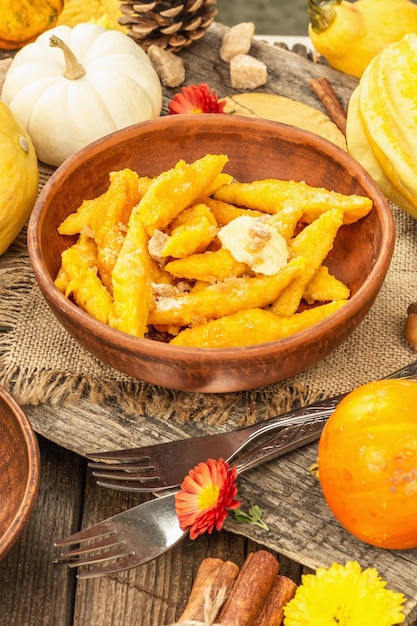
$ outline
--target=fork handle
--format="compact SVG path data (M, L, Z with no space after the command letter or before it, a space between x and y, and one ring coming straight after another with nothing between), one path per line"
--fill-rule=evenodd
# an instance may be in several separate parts
M270 430L274 430L277 426L281 426L279 432L241 457L236 463L236 467L238 474L313 442L319 438L326 422L338 404L348 393L344 393L324 400L290 413L288 417L273 418L249 428L253 428L253 432L248 435L247 444ZM417 374L417 360L383 378L386 379L408 379L415 378ZM299 417L300 422L296 422Z
M315 441L319 439L325 425L325 421L316 421L314 422L291 425L283 428L276 434L239 458L236 464L237 473L239 474L257 466Z
M338 404L349 393L346 392L314 403L289 412L288 414L282 414L279 416L271 418L243 429L247 435L245 445L253 441L269 431L289 425L305 424L305 422L314 421L325 422L333 412ZM417 377L417 361L413 362L383 378L383 380L394 379L408 379Z

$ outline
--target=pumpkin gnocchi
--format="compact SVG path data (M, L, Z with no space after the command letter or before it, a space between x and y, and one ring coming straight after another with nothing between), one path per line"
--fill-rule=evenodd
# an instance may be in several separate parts
M331 273L325 263L340 227L363 217L373 208L370 198L353 195L349 196L309 186L302 182L270 180L241 183L222 171L229 159L226 155L209 154L189 164L181 160L173 167L150 179L128 169L110 173L108 189L99 197L86 201L57 228L60 234L78 236L76 242L63 253L55 284L63 293L91 315L110 326L134 336L167 341L175 345L208 348L237 347L281 339L316 324L344 305L350 297L349 287Z

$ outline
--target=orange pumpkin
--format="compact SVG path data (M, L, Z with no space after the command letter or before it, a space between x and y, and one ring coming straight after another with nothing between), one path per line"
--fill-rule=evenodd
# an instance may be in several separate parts
M0 16L0 48L10 50L21 48L28 43L35 40L40 34L56 25L58 18L63 9L64 4L64 0L3 0Z
M319 443L318 454L319 477L324 497L330 509L338 520L352 535L369 544L388 549L407 549L417 547L417 381L407 380L384 380L363 385L347 395L339 404L325 426Z

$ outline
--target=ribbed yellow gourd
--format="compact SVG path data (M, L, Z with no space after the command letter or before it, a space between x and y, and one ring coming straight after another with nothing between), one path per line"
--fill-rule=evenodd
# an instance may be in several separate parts
M322 55L333 68L356 77L360 78L371 59L388 45L399 40L406 34L410 32L417 32L417 5L409 0L358 0L352 3L345 0L307 0L307 9L310 20L309 33L312 42L317 51Z
M415 80L417 68L417 34L411 33L406 35L399 41L388 46L370 62L352 95L349 103L346 128L348 150L353 157L361 163L373 177L387 197L417 218L417 88Z
M371 145L368 140L359 111L359 99L360 91L359 87L353 92L349 102L349 112L346 131L349 142L349 146L348 151L367 171L378 185L385 195L389 199L396 204L406 210L415 217L417 217L417 211L412 205L393 185L386 175L375 155Z
M90 0L87 2L84 0L65 0L64 8L58 19L57 25L67 25L73 28L76 24L93 21L107 28L119 30L123 32L127 32L127 28L119 23L119 20L122 16L120 5L120 0Z
M5 104L0 101L0 255L5 252L22 228L29 216L36 200L39 174L37 157L30 137Z

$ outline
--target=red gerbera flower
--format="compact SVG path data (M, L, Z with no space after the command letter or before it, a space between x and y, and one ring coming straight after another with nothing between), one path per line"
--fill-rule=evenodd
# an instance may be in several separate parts
M168 106L170 114L189 114L212 113L224 113L225 102L219 102L217 94L211 90L207 83L198 85L193 84L182 88L181 93L177 93L170 102Z
M184 480L179 491L176 495L176 509L181 529L190 531L190 538L194 539L199 535L205 532L211 533L214 528L221 530L229 510L238 508L242 503L235 499L237 492L236 480L237 474L235 465L229 468L229 464L222 459L216 460L210 459L205 463L201 463L191 470Z

